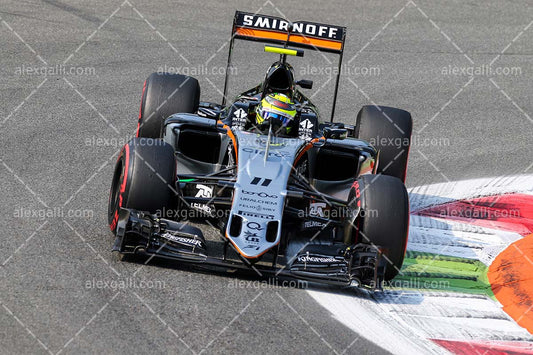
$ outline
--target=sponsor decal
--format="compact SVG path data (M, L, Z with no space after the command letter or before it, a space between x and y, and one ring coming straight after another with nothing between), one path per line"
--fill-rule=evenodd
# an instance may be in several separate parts
M250 243L259 243L261 239L257 232L246 231L244 232L245 238L245 240Z
M255 206L246 204L244 203L239 203L238 206L242 208L248 208L252 209L256 207Z
M234 117L239 118L237 119L242 119L247 117L247 113L241 108L240 108L234 112Z
M196 247L204 248L202 241L202 240L198 239L194 239L177 235L173 234L169 232L167 232L163 234L162 233L161 237L170 241L174 242L187 244Z
M251 182L252 185L258 185L265 186L263 187L269 186L272 181L271 179L262 178L258 177L254 177Z
M302 22L293 22L292 32L306 36L316 37L334 40L342 40L343 29L335 26L306 22L300 21ZM289 28L289 22L279 18L259 15L239 13L236 24L250 27L283 32L288 32Z
M248 222L247 225L248 228L252 230L261 230L263 229L259 223L255 222Z
M198 198L211 198L213 195L213 187L200 184L197 184L196 187L198 190L198 191L195 197Z
M255 245L249 244L250 245L246 245L246 246L242 248L245 249L250 249L259 250L260 248L260 246L259 245Z
M254 209L258 211L262 211L275 212L275 209L270 207L264 206L263 206L260 204L252 204L240 203L237 205L241 208L248 209Z
M201 184L196 184L196 189L198 190L195 196L197 198L212 198L213 196L213 192L214 188L211 186L209 186ZM214 207L210 206L206 204L196 203L191 203L191 207L199 211L207 213L209 215L213 215L214 211Z
M264 198L276 199L280 196L273 194L269 194L264 192L260 192L252 191L242 190L242 193L246 195L255 195L259 197Z
M233 126L239 129L243 129L245 127L247 119L247 113L241 107L233 112L233 116L232 123Z
M274 215L268 214L264 214L253 212L242 211L238 211L238 214L243 216L259 218L265 219L269 219L273 220L275 217Z
M277 201L271 201L259 199L251 198L242 197L244 198L239 199L243 202L247 202L255 204L259 204L273 206L279 205Z
M277 151L273 152L269 151L268 154L269 157L279 157L277 158L289 157L291 156L291 152L285 151ZM243 148L243 152L255 154L259 154L264 153L266 152L263 150L258 149L254 148Z
M323 217L325 216L324 211L325 208L326 210L326 203L322 202L317 202L313 203L310 203L309 215L312 216L319 217Z
M284 147L286 146L286 142L276 137L271 137L271 140L269 146L271 148L277 148ZM268 141L267 139L262 137L259 137L256 139L256 143L261 146L264 147L266 147Z
M310 120L308 119L304 119L306 120L301 121L299 125L300 127L298 132L299 134L299 138L302 139L310 139L312 135L314 126Z
M306 228L315 228L319 227L321 228L325 225L321 222L315 221L306 221L303 223L303 227Z
M208 214L209 215L213 215L214 213L214 208L211 206L205 204L195 203L191 203L191 207L202 212L204 212Z
M297 262L307 263L326 264L339 262L340 261L333 257L320 256L302 255L301 255L297 257Z
M274 212L277 211L273 208L265 206L260 205L256 205L258 206L256 207L258 211L261 210L270 212Z

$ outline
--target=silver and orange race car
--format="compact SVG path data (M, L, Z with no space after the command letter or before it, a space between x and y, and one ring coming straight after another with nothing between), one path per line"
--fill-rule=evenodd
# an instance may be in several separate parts
M224 270L252 270L261 275L295 278L337 285L379 289L382 281L395 278L403 261L408 237L409 211L408 195L404 184L412 129L412 116L404 110L381 106L364 106L359 110L354 126L333 121L346 32L344 27L302 21L290 22L281 18L237 11L234 18L228 60L229 69L234 44L238 39L265 42L265 51L280 56L268 69L263 82L237 96L233 102L226 103L227 77L221 104L200 101L200 86L195 78L178 74L154 73L145 81L136 136L123 147L115 167L109 199L108 214L110 228L117 237L113 249L122 254L148 255ZM338 66L330 120L322 121L316 107L300 89L312 90L313 81L295 78L295 72L286 59L290 56L303 57L304 49L338 54ZM258 106L272 94L290 98L292 117L281 132L268 120L258 121ZM205 238L199 223L215 229L217 238Z

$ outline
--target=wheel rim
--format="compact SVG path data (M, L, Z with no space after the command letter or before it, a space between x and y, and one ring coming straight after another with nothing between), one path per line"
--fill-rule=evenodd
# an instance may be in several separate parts
M115 212L119 207L120 187L122 181L124 177L124 167L122 159L116 165L114 173L112 182L112 186L110 192L108 208L109 214L110 216L114 216Z

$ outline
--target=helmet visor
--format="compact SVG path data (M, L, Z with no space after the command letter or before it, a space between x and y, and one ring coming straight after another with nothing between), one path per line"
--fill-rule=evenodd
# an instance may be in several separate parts
M276 126L285 127L291 122L292 118L285 115L284 115L270 111L265 110L261 113L261 117L267 122L272 122L270 123Z

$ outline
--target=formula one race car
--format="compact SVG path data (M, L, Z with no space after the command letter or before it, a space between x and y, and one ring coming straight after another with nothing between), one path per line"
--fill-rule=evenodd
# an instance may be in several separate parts
M355 126L333 121L346 28L308 22L289 22L280 18L236 11L234 19L228 61L229 68L234 41L238 39L265 42L265 52L279 54L279 59L268 70L261 84L241 94L230 104L226 104L227 76L222 104L199 102L200 90L197 79L183 75L154 73L145 81L139 117L137 136L124 146L116 164L110 193L108 213L110 228L117 235L113 250L123 254L142 254L229 270L253 270L262 275L296 278L331 284L379 289L382 281L395 278L403 261L407 242L409 219L408 195L404 184L412 129L412 116L404 110L381 106L365 106L357 113ZM303 48L339 54L339 69L337 73L331 120L321 123L317 109L297 87L312 89L312 80L295 80L293 68L287 62L287 55L304 56ZM209 224L219 230L218 239L208 238L191 222Z

